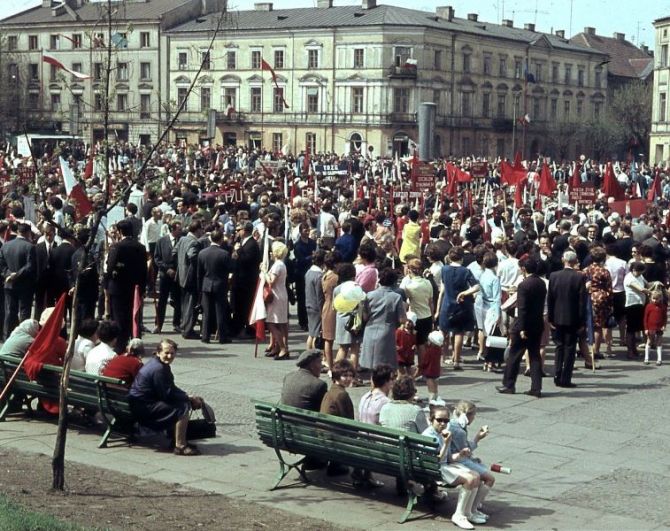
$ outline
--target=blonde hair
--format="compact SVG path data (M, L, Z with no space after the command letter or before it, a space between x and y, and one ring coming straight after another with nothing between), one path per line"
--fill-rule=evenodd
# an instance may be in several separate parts
M476 413L476 405L470 401L462 400L457 403L454 409L454 415L457 416L463 413L467 415L472 413Z
M275 241L272 245L271 249L274 256L279 259L283 260L287 256L288 252L288 247L284 243L279 241Z

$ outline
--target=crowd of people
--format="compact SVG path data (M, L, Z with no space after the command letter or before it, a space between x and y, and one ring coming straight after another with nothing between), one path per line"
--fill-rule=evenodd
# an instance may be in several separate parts
M548 375L547 348L554 343L553 381L556 387L571 388L576 356L581 356L587 369L598 370L605 359L615 355L615 334L628 359L660 365L667 310L668 210L670 183L666 170L635 163L606 165L583 159L572 163L537 160L513 167L524 176L510 183L502 163L483 163L474 157L434 161L435 188L418 192L412 186L413 159L302 152L297 156L241 147L160 145L150 154L146 148L119 142L106 148L64 145L36 160L19 157L11 148L1 154L0 171L5 174L0 205L0 260L3 338L35 332L26 322L69 293L79 279L78 306L69 310L80 318L77 363L87 371L101 373L144 332L163 333L167 317L185 340L226 344L259 339L254 309L259 302L264 305L264 323L270 338L264 356L277 361L296 359L290 347L302 349L292 336L288 313L294 304L298 328L306 334L305 352L297 359L301 372L285 382L284 399L290 404L291 386L309 385L313 397L300 406L353 418L355 408L345 400L347 386L374 385L361 403L360 418L407 429L417 399L431 407L429 423L420 407L411 429L442 440L445 479L463 488L454 522L464 527L487 519L477 508L494 482L491 475L468 457L485 431L469 442L462 432L474 410L464 401L451 414L437 387L444 370L462 371L470 347L482 370L502 373L500 393L515 393L519 372L531 377L530 396L542 397L542 378ZM82 217L66 193L58 163L59 156L71 167L92 204L91 214ZM177 349L163 342L151 364L132 363L135 382L143 372L164 373ZM158 414L160 426L183 419L186 411L201 404L177 389L170 392L180 404ZM593 187L593 200L570 202L571 188ZM334 379L333 391L307 377L324 373ZM182 456L195 453L179 431L176 438ZM148 324L141 309L153 300L156 321ZM363 471L354 471L354 481L374 485L376 481ZM413 382L424 380L428 396L417 396ZM544 187L545 171L555 183L548 193ZM34 182L24 182L25 168L33 168ZM608 180L614 177L619 188L614 198ZM151 408L138 407L138 414L146 420ZM139 397L141 384L133 385L131 396ZM166 389L175 384L164 374ZM87 242L94 242L85 261ZM383 400L393 388L393 401Z

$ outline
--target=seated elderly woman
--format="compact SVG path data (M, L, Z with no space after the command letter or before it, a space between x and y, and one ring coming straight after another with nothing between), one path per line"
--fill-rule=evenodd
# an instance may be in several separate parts
M21 322L12 332L0 349L0 355L9 355L21 358L25 355L28 349L33 342L39 330L39 326L38 321L32 319L28 319Z
M124 353L118 355L109 361L102 371L102 376L123 380L129 386L130 386L143 365L141 358L144 356L144 346L142 340L138 338L135 338L130 340Z
M177 345L173 340L165 339L159 343L157 352L140 370L134 380L129 392L129 404L134 417L141 425L157 431L170 429L174 428L175 454L183 456L194 456L200 453L196 446L188 443L186 435L190 411L202 407L203 401L201 397L191 396L176 386L170 366L176 357Z

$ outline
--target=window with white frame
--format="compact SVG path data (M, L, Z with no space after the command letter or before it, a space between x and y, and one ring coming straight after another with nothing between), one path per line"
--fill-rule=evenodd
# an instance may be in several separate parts
M117 94L117 111L122 112L127 111L128 109L128 94L124 93L121 93Z
M208 111L211 107L211 87L206 87L200 86L200 107L201 111Z
M364 68L364 62L365 52L364 48L357 48L352 52L354 52L353 59L353 68Z
M129 77L128 63L124 62L117 62L117 68L116 77L117 81L128 81Z
M284 64L284 50L280 49L276 49L278 50L274 50L274 69L282 69L285 67Z
M256 70L260 69L261 67L262 52L259 50L252 50L251 53L251 69Z
M140 65L140 79L144 81L151 80L151 63L149 62L141 62Z
M278 153L281 152L283 145L283 137L282 133L278 133L274 132L276 133L272 133L272 148L274 153Z
M274 87L273 92L273 112L278 113L283 113L285 108L284 101L284 87Z
M314 87L309 87L306 94L307 100L306 105L308 113L319 113L319 93L318 88Z
M394 63L396 67L404 67L406 64L408 59L410 59L412 51L411 47L401 46L396 46L394 49Z
M151 94L140 94L140 118L149 118L151 111Z
M237 109L237 87L223 87L221 95L221 108L224 112L229 108Z
M140 32L140 47L143 48L147 48L151 46L150 36L150 32Z
M410 89L405 87L398 88L393 88L393 108L395 113L409 113L409 107Z
M187 103L188 88L184 87L179 87L177 90L177 105L178 107L182 105L182 102L185 102L183 108L184 112L188 111L188 101Z
M307 65L309 69L315 69L319 68L319 50L317 49L308 49L308 65Z
M250 112L262 112L262 87L251 87L250 92Z
M178 53L178 69L181 70L186 70L188 67L188 52L184 51L182 51Z
M230 50L226 52L226 69L229 70L235 70L236 68L236 52L231 50Z
M364 87L352 87L352 112L355 114L360 114L364 112Z

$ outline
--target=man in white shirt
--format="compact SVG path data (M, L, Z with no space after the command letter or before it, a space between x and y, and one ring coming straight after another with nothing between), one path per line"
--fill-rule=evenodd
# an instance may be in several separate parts
M115 348L120 329L117 322L105 320L100 322L97 329L97 333L100 343L89 351L86 357L85 368L85 372L96 375L100 375L110 360L116 356Z
M93 319L86 319L81 324L79 328L79 334L75 341L74 353L72 360L71 368L80 371L85 371L87 357L89 353L95 346L97 339L97 334L98 322Z
M625 309L626 297L624 285L624 281L625 277L628 272L628 266L627 262L617 257L617 244L613 242L605 245L606 256L605 267L609 271L612 280L613 296L613 315L619 328L620 338L620 344L625 344ZM605 336L607 347L607 355L611 358L612 340L612 328L605 328Z
M335 239L337 236L338 223L335 217L331 212L331 204L328 202L324 202L319 217L318 227L320 238L331 238Z

